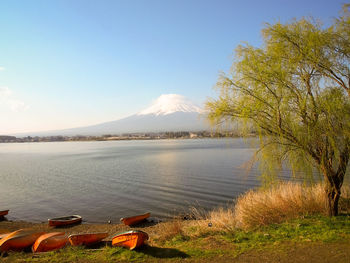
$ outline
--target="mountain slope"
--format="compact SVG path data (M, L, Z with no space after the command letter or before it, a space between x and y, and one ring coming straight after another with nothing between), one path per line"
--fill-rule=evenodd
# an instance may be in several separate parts
M209 126L205 119L203 112L199 107L195 105L183 96L175 94L165 94L156 99L152 105L144 110L132 116L122 119L90 126L69 129L54 131L42 132L26 134L24 135L37 136L43 136L62 135L66 136L83 135L98 135L111 134L134 133L162 132L173 131L196 131L209 130Z

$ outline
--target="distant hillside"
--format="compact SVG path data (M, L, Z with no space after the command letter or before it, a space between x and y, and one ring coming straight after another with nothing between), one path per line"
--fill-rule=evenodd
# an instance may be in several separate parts
M202 109L201 109L183 96L175 94L165 94L167 95L162 95L148 108L132 116L122 119L90 126L69 129L43 132L37 132L22 134L17 134L17 136L44 136L61 135L65 136L84 135L97 135L112 134L135 133L160 132L173 131L197 131L210 130L209 125L206 120Z

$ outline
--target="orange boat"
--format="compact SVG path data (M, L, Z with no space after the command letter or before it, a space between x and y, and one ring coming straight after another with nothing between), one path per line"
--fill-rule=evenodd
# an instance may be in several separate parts
M0 217L2 217L8 214L9 210L4 210L0 211Z
M11 233L3 233L5 234L0 234L0 240L4 238L10 234Z
M129 226L132 225L136 224L141 222L147 218L150 217L150 213L145 213L147 214L138 215L130 217L125 218L121 218L120 221L124 223L124 224Z
M32 245L38 237L44 234L44 232L36 232L32 230L28 230L20 229L9 234L2 239L0 241L0 251L19 250L21 250L28 247Z
M78 215L74 215L70 216L56 218L48 219L49 226L63 226L80 223L82 221L82 217Z
M63 247L67 244L68 240L67 234L66 236L64 232L52 232L54 233L49 233L41 235L41 236L37 239L32 247L32 251L35 252L45 252L59 249Z
M108 236L108 233L88 233L84 234L73 234L68 237L69 241L72 246L79 246L83 245L88 246L97 243L101 241Z
M132 230L134 231L129 231L117 234L117 235L113 237L112 241L112 245L114 246L125 247L130 249L131 250L143 245L145 240L148 240L149 238L148 234L142 231L136 230Z

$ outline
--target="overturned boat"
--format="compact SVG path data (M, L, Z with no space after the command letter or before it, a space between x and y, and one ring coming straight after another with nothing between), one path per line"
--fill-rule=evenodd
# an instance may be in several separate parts
M43 234L37 239L32 247L32 250L34 253L39 252L46 252L50 251L57 250L64 247L68 243L68 239L67 235L63 232L53 232L51 233Z
M0 240L0 251L3 252L11 250L19 251L31 246L41 235L45 234L45 232L37 232L33 230L20 229L9 234Z
M0 240L4 238L10 234L11 232L10 233L6 233L0 234Z
M101 241L108 236L108 233L106 232L102 232L104 233L95 233L77 234L73 234L68 237L69 241L72 246L89 246L97 243Z
M132 250L143 245L145 241L149 239L149 238L148 234L142 231L138 230L131 230L133 231L128 231L120 233L113 237L112 241L112 245L115 246L124 247L129 249Z

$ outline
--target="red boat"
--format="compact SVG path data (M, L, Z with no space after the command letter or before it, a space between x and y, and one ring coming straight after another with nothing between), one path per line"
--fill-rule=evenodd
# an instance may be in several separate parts
M0 234L0 240L4 238L10 234L11 233L3 233L5 234Z
M45 252L55 250L62 248L68 243L68 239L67 234L66 236L64 232L52 232L54 233L49 233L42 235L37 239L32 247L32 251L35 252Z
M129 226L132 225L139 223L143 221L147 218L150 217L150 213L145 213L147 214L138 215L130 217L125 218L121 218L120 221L124 223L124 224Z
M143 245L145 241L149 239L149 238L148 234L142 231L136 230L132 230L134 231L129 231L120 233L113 237L112 241L112 245L115 246L124 247L128 248L132 250Z
M108 235L107 231L106 233L95 233L77 234L73 234L68 237L69 241L70 242L72 246L82 246L80 245L88 246L97 243L101 241L108 236Z
M9 210L4 210L0 211L0 217L2 217L8 214Z
M74 215L70 216L56 218L48 219L49 226L63 226L80 223L82 221L82 217L78 215Z
M2 239L0 241L0 251L2 252L12 250L21 250L26 248L30 246L35 242L38 237L46 233L42 232L36 232L33 230L28 230L20 229L9 234Z

